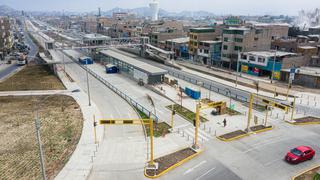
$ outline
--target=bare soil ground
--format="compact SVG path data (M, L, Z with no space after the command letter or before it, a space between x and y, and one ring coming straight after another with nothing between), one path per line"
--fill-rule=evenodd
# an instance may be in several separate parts
M186 148L171 154L161 157L157 159L155 159L155 162L159 163L158 170L147 170L146 172L149 176L153 176L157 174L159 174L170 167L179 162L192 155L196 153L195 151L190 148Z
M241 130L237 130L237 131L232 132L219 136L220 138L227 139L227 140L238 136L248 134L246 132Z
M257 131L269 128L273 127L271 126L258 125L256 126L250 127L250 130L253 131Z
M50 66L44 65L32 65L30 64L16 74L12 76L4 81L0 83L0 91L16 91L37 90L64 90L65 88L61 81L57 78L49 67Z
M297 123L301 123L316 122L320 122L320 118L319 118L308 116L309 117L305 117L293 120Z
M0 179L16 180L17 179L41 179L39 155L38 147L35 130L35 122L36 110L38 111L38 115L41 122L41 138L44 150L46 172L49 179L53 179L66 163L75 149L81 135L83 123L82 114L78 105L72 97L61 95L56 95L52 96L36 96L0 97Z

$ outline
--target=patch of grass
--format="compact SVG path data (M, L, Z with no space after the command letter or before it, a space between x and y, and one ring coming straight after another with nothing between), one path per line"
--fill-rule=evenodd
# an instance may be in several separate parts
M36 109L38 112L38 118L41 123L40 131L42 144L44 149L46 172L49 179L53 179L64 166L72 154L76 147L80 138L82 130L83 122L82 114L78 105L72 97L63 95L54 95L52 96L34 96L0 97L0 173L0 179L42 179L41 174L39 160L38 146L35 131L35 125Z
M56 77L48 65L27 65L26 67L14 75L7 79L3 82L0 83L0 91L16 91L37 90L64 90L65 88L61 81Z
M180 107L182 106L178 104L174 104L173 106L173 110L178 114L190 122L193 123L194 119L195 121L196 116L197 115L193 112L184 107ZM209 121L207 119L201 116L200 117L200 121L202 122L204 122ZM165 108L168 108L170 110L172 109L171 105L170 105Z
M153 124L154 132L154 136L157 137L164 136L169 133L170 133L169 130L171 127L165 122L158 123L154 122ZM142 119L147 119L150 117L148 116L143 112L138 109L136 109ZM145 126L146 131L148 138L150 135L150 125L148 124L143 125Z
M33 42L34 43L37 45L39 53L40 52L44 52L45 51L43 47L41 45L34 37L29 31L28 34L30 38Z

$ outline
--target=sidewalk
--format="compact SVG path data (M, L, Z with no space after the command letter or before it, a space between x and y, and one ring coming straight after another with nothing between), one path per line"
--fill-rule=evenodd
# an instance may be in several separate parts
M274 84L270 84L267 80L252 76L246 75L242 73L242 77L238 77L238 85L246 86L255 91L255 88L254 81L257 80L259 81L259 86L262 91L270 92L273 96L275 90L281 95L286 95L287 89L287 84L285 83L275 81L275 83ZM225 70L221 70L216 68L211 69L200 65L192 64L184 62L178 62L176 63L186 68L192 70L199 71L202 73L221 79L221 83L227 83L223 81L225 81L229 82L235 86L236 80L236 75L234 73L226 72ZM292 86L294 87L290 90L289 94L295 94L299 91L309 91L315 93L316 91L317 90L296 86Z
M93 157L97 151L98 145L94 143L93 117L95 114L96 121L102 117L102 116L96 105L93 103L89 107L87 101L87 96L82 90L80 92L69 94L74 98L81 108L83 114L84 122L81 137L77 146L71 157L67 163L64 167L55 178L56 180L63 179L72 179L83 180L87 179L88 175L89 175L93 165ZM69 92L76 89L80 89L80 87L75 83L70 82L69 80L62 71L57 71L58 75L61 80ZM97 126L97 138L98 142L102 141L104 131L102 126Z

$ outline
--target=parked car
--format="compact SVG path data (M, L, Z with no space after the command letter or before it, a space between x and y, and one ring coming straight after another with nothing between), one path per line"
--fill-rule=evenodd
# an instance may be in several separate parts
M293 164L297 164L303 162L307 160L312 160L315 155L315 149L314 151L311 147L305 146L299 146L295 148L290 150L286 155L285 158L286 161Z

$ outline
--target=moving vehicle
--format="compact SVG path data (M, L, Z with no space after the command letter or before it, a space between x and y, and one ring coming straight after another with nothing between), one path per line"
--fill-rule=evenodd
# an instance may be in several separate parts
M285 159L286 161L293 164L297 164L304 161L313 159L313 158L315 155L315 149L314 151L311 147L305 146L299 146L295 148L290 150L291 151L286 154Z
M26 65L27 63L27 55L23 54L22 53L18 59L17 64L20 66Z

